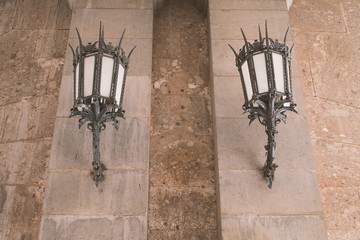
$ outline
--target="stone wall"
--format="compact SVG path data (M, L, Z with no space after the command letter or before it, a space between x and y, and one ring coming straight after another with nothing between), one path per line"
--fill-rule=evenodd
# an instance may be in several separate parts
M289 13L292 32L298 61L302 76L302 80L311 139L314 151L316 167L318 176L325 221L329 240L349 240L360 239L360 164L359 160L360 152L360 127L359 123L360 115L360 59L359 55L360 9L359 0L294 0Z
M71 11L66 1L44 0L25 1L21 0L5 0L0 2L0 157L0 239L37 239L42 212L43 200L49 160L61 79L63 69L66 40L68 36L71 16Z

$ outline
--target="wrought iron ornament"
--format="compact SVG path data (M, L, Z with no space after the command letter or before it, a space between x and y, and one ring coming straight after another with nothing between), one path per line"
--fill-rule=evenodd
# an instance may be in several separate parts
M117 130L118 128L116 117L124 118L125 111L122 108L122 104L125 87L126 77L129 65L129 60L132 53L136 46L131 51L127 57L121 46L125 31L124 30L120 39L118 46L114 47L111 43L107 44L104 41L104 29L100 23L99 40L84 46L78 30L76 27L79 43L79 45L74 52L73 47L69 44L73 54L74 78L74 104L69 117L80 116L79 123L79 128L88 121L87 127L93 134L93 162L92 160L93 172L90 172L96 185L105 179L103 173L106 169L105 165L100 161L100 132L106 128L105 122L111 123ZM104 71L106 68L105 63L112 69L110 73ZM105 84L105 75L107 76L108 84L107 88L100 85ZM88 60L93 60L93 64L86 64ZM89 86L92 86L89 93ZM84 69L90 67L90 69Z
M293 101L293 95L291 75L291 54L293 47L289 48L286 44L286 41L289 28L287 29L283 43L268 37L267 21L265 21L265 38L262 37L259 25L259 40L256 40L252 43L248 42L242 28L241 30L245 43L238 54L230 44L229 45L236 57L235 61L240 74L245 102L243 106L244 113L249 113L249 126L256 118L263 125L268 136L267 144L265 147L267 159L262 170L268 187L271 188L274 180L274 172L278 166L274 162L275 159L274 154L276 147L275 139L277 134L276 126L282 121L286 124L286 117L285 112L290 111L297 113L295 109L296 105ZM264 60L262 63L262 56Z

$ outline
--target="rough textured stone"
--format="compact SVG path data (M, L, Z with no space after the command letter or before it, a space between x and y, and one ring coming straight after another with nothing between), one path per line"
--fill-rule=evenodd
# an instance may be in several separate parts
M13 25L14 17L15 12L16 14L16 5L17 1L9 0L5 0L0 3L0 14L1 18L0 31L2 33L7 32L12 29Z
M55 214L65 215L74 214L100 215L101 214L117 216L124 215L144 215L146 211L147 199L147 179L146 174L138 172L126 171L116 172L108 170L104 172L105 180L96 188L95 184L92 180L88 171L52 172L50 172L47 184L47 190L44 202L44 214L48 215Z
M122 31L125 27L127 29L126 36L128 38L145 38L152 39L152 24L153 10L142 10L120 9L77 9L72 16L69 38L73 39L77 37L75 27L77 27L83 38L91 38L98 37L99 33L99 25L101 20L106 32L106 39L119 38L118 31L108 31L105 29L110 29Z
M39 36L38 41L37 39L34 57L39 58L63 58L65 57L64 52L65 54L64 49L68 48L67 47L67 40L69 32L69 30L62 30L43 29L38 32Z
M246 216L232 217L225 217L222 224L223 232L223 239L226 240L238 239L240 240L271 239L285 240L292 239L325 240L326 240L326 230L322 218L317 216L266 216L244 215Z
M0 184L44 184L46 180L46 171L50 155L51 139L45 139L25 141L6 143L0 144L0 165L2 166L0 169Z
M346 29L341 6L337 0L319 0L317 1L294 1L291 8L292 10L296 9L300 9L302 10L297 12L293 11L290 15L291 22L294 23L292 27L295 29L311 31L317 31L340 32L345 32Z
M73 8L85 8L90 9L88 8L100 9L105 8L105 9L109 8L110 5L112 9L120 8L118 9L152 9L153 5L153 2L148 0L134 0L136 1L130 0L100 0L75 0Z
M39 237L40 240L72 239L81 239L85 238L92 239L114 239L125 240L129 239L134 240L139 240L146 239L146 228L144 228L146 221L145 217L131 217L133 216L124 217L92 216L87 217L85 216L77 217L79 216L61 216L51 215L45 217L42 221L42 226Z
M128 169L145 171L147 169L149 128L146 118L140 119L129 118L125 120L120 118L118 123L119 129L117 130L109 123L106 130L102 131L100 139L100 159L105 165L107 169ZM92 133L84 125L79 131L77 119L58 118L56 124L54 133L51 158L49 167L52 169L92 169L91 163L93 158L92 153Z
M214 10L210 9L210 23L211 36L212 40L217 39L231 39L242 40L243 38L242 33L241 35L240 27L243 29L247 39L258 39L259 34L258 31L258 24L262 26L263 37L265 32L264 28L265 20L267 20L268 24L268 30L271 38L276 39L283 39L287 28L289 24L288 14L285 8L284 11L258 11L254 15L254 11L238 10ZM291 33L288 39L291 40Z
M233 118L217 118L217 145L219 170L260 170L263 166L266 159L264 146L267 144L267 136L265 132L265 128L258 121L254 121L249 127L249 120L246 118L241 119ZM309 150L311 147L311 141L307 130L307 125L305 120L301 118L288 119L287 124L280 123L277 128L279 133L276 137L277 148L275 151L275 163L279 165L278 171L299 169L314 170L313 154Z
M53 96L40 96L40 97L25 99L21 102L4 106L0 108L0 121L1 143L12 141L23 140L27 139L48 137L52 136L57 102L57 98Z
M294 171L283 171L277 170L274 184L271 190L267 187L261 171L220 171L219 181L220 187L220 193L221 211L222 217L229 216L249 214L264 215L290 215L297 214L310 215L308 214L320 215L322 211L316 175L314 172Z

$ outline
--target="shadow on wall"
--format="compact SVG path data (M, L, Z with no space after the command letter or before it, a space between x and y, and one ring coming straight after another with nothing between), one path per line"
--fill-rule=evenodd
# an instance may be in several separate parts
M208 4L208 0L192 0L195 6L199 11L204 13L205 17L207 16ZM167 0L154 0L154 5L155 13L162 8Z

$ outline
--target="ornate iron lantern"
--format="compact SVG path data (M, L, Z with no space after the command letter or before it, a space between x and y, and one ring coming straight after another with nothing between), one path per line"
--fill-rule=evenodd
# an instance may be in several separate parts
M103 172L107 169L104 164L100 162L100 132L106 128L105 122L111 123L118 130L116 117L124 118L124 111L122 107L126 78L129 66L129 60L132 53L136 46L131 51L127 57L121 46L125 31L124 30L120 39L118 46L114 47L111 43L106 44L104 40L104 29L100 23L99 40L93 43L87 45L83 45L78 29L76 28L79 41L79 45L75 51L69 43L73 54L74 78L74 104L69 117L80 115L79 128L85 123L89 121L87 128L93 132L93 159L92 163L93 169L91 173L97 187L99 182L104 180Z
M293 101L293 93L291 75L291 54L293 46L290 48L286 45L286 41L289 28L287 30L284 39L284 43L281 43L268 37L267 23L265 20L265 39L261 35L260 25L259 28L259 39L252 43L248 42L242 29L241 30L245 43L238 53L229 45L235 55L236 65L240 74L245 102L243 106L244 113L249 113L249 126L256 118L263 125L268 136L268 141L265 149L267 152L267 158L262 170L268 186L270 189L274 180L274 172L278 166L274 162L274 153L276 146L275 138L277 133L276 126L282 121L286 124L286 118L285 111L291 111L297 113L295 109L296 105Z

